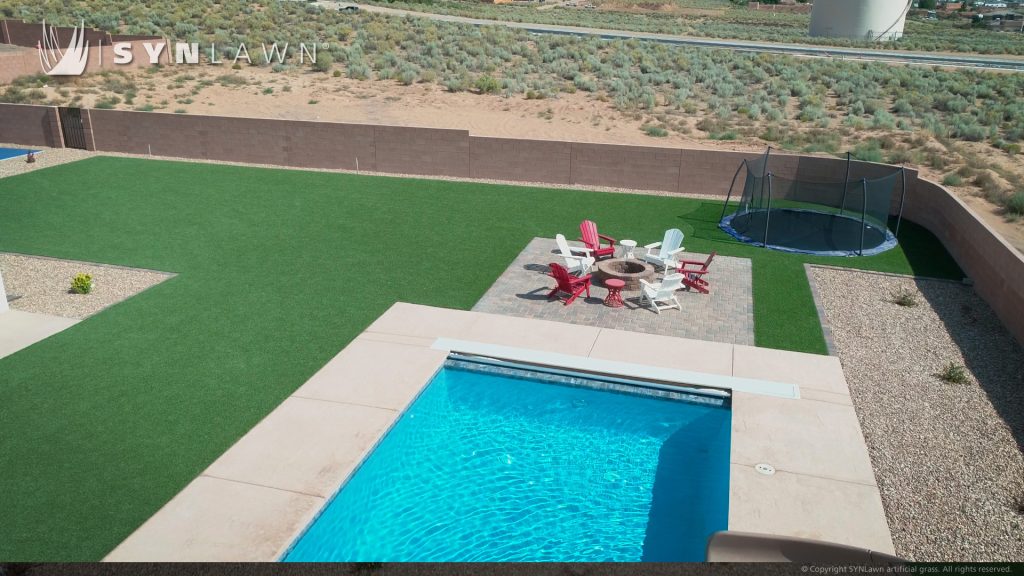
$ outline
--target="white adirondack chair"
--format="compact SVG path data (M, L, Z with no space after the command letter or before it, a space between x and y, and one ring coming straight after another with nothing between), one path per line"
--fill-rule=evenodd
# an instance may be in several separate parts
M660 314L660 310L665 309L677 308L681 310L681 306L676 297L675 292L680 289L683 279L683 275L677 273L666 276L661 283L653 284L641 279L642 287L640 300L640 304L644 305L645 301L649 303L656 313Z
M565 267L569 273L581 276L587 273L595 263L595 259L590 255L592 250L588 248L576 247L570 247L567 242L566 238L561 234L556 234L556 241L560 253L566 263ZM582 255L575 254L572 252L580 252Z
M665 232L663 240L661 242L645 245L646 252L642 257L645 261L663 269L667 272L669 268L675 268L679 265L676 259L677 254L685 250L681 245L684 237L683 233L677 229L670 229Z

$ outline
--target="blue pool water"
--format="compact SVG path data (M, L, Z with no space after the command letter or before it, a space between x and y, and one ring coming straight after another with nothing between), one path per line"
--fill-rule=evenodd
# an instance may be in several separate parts
M30 152L38 152L38 151L26 149L4 148L0 148L0 160L26 155Z
M447 366L432 381L286 555L284 561L704 561L707 538L715 531L727 529L729 469L730 407L709 401L697 403L547 382L522 377Z

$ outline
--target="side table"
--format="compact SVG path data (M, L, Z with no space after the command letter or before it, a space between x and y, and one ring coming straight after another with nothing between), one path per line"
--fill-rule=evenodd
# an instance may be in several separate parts
M608 293L603 305L614 308L619 308L624 306L621 294L622 289L626 286L624 280L612 279L608 279L604 281L604 286L608 289Z

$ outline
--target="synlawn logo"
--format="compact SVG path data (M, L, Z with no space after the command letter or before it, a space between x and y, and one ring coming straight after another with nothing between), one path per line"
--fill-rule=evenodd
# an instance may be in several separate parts
M61 52L55 30L52 26L48 29L43 21L43 39L37 46L41 66L45 74L53 76L76 76L82 74L88 61L89 44L85 40L85 28L83 20L80 28L75 26L67 51Z
M75 27L68 47L65 51L61 51L58 40L56 30L53 26L47 27L44 20L43 25L43 41L37 45L41 67L45 74L52 76L77 76L83 73L89 60L89 43L85 40L86 32L83 20L79 27ZM174 63L179 64L200 64L200 48L198 43L189 43L177 42L174 46ZM261 44L263 63L274 63L285 64L289 56L289 43L284 43L281 48L276 42L270 45ZM134 44L130 42L115 42L112 46L114 64L122 65L131 64L134 60ZM150 42L146 41L141 43L146 53L150 65L157 65L167 46L167 42L161 41ZM305 43L299 43L298 58L300 66L308 60L312 65L317 63L317 44L311 44L309 48ZM236 64L243 61L249 64L253 63L245 43L241 43L236 47L231 63ZM219 59L216 44L210 44L208 63L213 64L221 64L225 61ZM97 61L101 67L103 63L103 52L101 47ZM329 45L323 44L320 48L327 49Z

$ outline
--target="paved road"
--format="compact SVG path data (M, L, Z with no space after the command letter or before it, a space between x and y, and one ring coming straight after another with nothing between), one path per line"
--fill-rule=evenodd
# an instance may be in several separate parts
M961 54L879 50L872 50L779 43L713 39L684 36L568 26L526 23L472 18L440 14L428 13L370 5L358 5L364 11L400 16L420 17L436 20L480 26L503 26L520 29L537 34L559 34L579 36L595 36L607 39L638 39L676 45L685 45L764 53L790 54L799 56L822 57L919 65L931 65L978 69L1024 71L1024 58L1010 57L991 57ZM322 0L316 4L329 8L353 4L345 1Z

